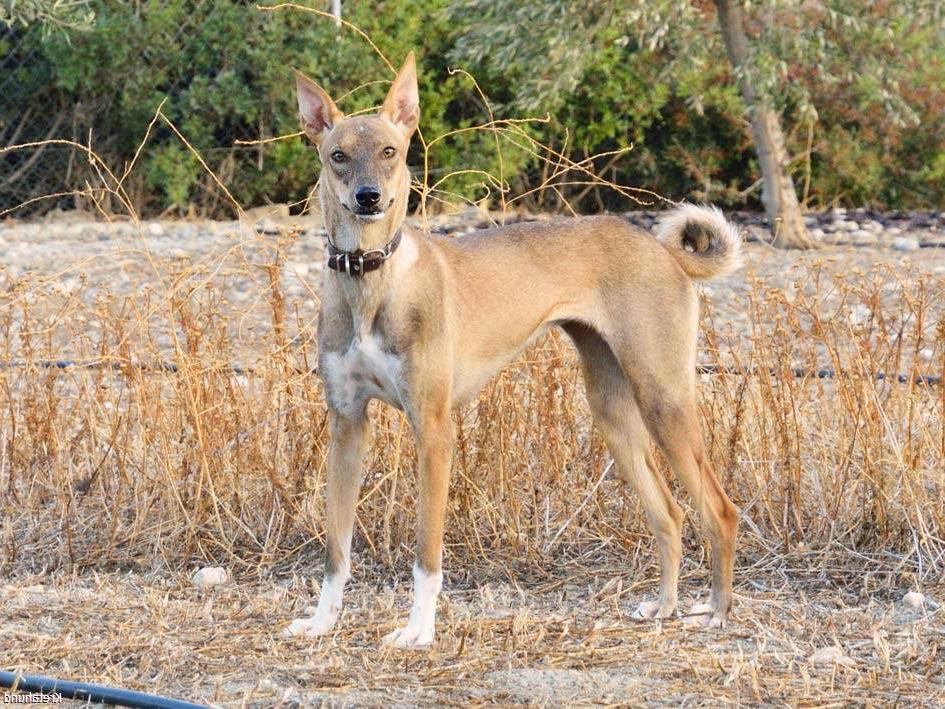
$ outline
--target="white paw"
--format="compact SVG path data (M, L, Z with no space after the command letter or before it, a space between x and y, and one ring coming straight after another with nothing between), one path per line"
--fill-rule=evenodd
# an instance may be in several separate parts
M336 621L336 617L319 617L317 613L313 618L301 618L293 620L290 624L283 632L284 637L316 637L324 635L331 631L334 626Z
M416 649L428 646L433 642L434 636L434 628L432 625L426 626L419 624L408 623L405 627L397 629L384 637L383 642L386 646L409 649Z
M667 612L663 611L662 604L657 601L642 601L631 615L632 619L641 620L655 619L671 617L672 611Z
M685 622L692 625L698 625L703 627L716 629L724 627L725 622L724 618L717 614L712 606L706 603L700 603L693 606L684 617Z

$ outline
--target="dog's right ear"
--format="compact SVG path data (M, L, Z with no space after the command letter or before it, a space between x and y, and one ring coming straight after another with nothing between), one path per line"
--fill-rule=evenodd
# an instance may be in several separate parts
M296 79L298 101L302 127L308 138L318 146L326 134L333 126L343 119L344 115L336 106L327 93L313 81L297 70L293 69Z

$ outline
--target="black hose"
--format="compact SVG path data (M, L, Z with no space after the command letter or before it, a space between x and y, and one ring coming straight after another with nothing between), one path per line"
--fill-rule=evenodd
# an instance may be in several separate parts
M716 375L720 374L742 376L752 376L766 373L771 376L778 376L782 371L775 368L766 369L754 368L721 366L712 364L702 364L697 366L698 374ZM875 381L890 381L902 384L909 384L913 383L934 386L942 384L942 376L936 375L919 373L915 374L889 373L880 371L873 374ZM790 369L795 378L838 379L843 378L844 374L828 368L814 369L799 367L794 367Z
M112 361L94 360L81 361L73 360L39 360L27 362L14 360L7 362L0 362L0 370L9 369L25 369L31 367L38 369L62 369L76 368L93 369L110 369L119 373L127 368L148 374L161 373L179 373L178 365L167 362L158 362L157 364L133 363L124 364ZM773 367L767 370L754 367L734 367L711 364L702 364L697 366L697 373L711 375L755 376L761 374L778 376L782 371ZM873 375L876 381L890 381L902 384L923 384L929 386L941 385L944 379L939 375L919 373L915 374L889 373L879 371ZM800 367L794 367L790 370L795 378L839 379L845 375L832 369L812 369ZM228 365L212 367L214 371L223 372L238 376L256 374L254 369L237 365ZM295 374L317 374L317 369L305 370L294 368Z
M0 671L0 687L11 689L21 693L33 693L51 695L60 695L65 698L87 702L144 709L194 709L206 707L207 705L166 698L141 692L71 681L36 675L25 675L8 671Z

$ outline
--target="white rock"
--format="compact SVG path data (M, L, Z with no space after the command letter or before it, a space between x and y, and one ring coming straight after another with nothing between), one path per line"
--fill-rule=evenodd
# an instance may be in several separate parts
M199 570L193 575L192 580L193 585L201 589L209 588L225 584L228 580L228 573L223 567L204 567Z
M838 664L847 666L851 666L855 664L853 660L844 654L840 647L834 646L827 646L817 650L810 656L809 661L815 665L827 665Z
M855 325L862 325L869 321L873 313L872 309L864 304L860 303L851 307L849 319Z
M303 278L309 274L309 264L305 262L292 262L287 264L287 270L289 274L293 274Z
M862 228L875 234L881 233L883 230L883 226L878 222L873 220L869 220L861 223Z
M808 231L813 239L821 239L826 235L823 229L817 228L813 228Z
M148 233L153 236L161 236L164 232L163 226L159 223L155 222L149 222L147 228Z
M903 596L903 603L908 607L914 609L922 609L925 604L925 597L922 593L914 591L910 591Z
M851 230L850 237L852 243L862 245L876 243L877 239L876 235L862 229Z
M915 251L920 248L918 240L907 237L896 237L891 240L890 245L892 249L899 251Z

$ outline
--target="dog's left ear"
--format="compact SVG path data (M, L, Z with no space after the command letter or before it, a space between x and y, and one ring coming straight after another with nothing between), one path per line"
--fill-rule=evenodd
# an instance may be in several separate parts
M420 113L415 58L414 54L411 50L393 83L382 106L380 114L389 120L402 131L408 140L418 126Z

